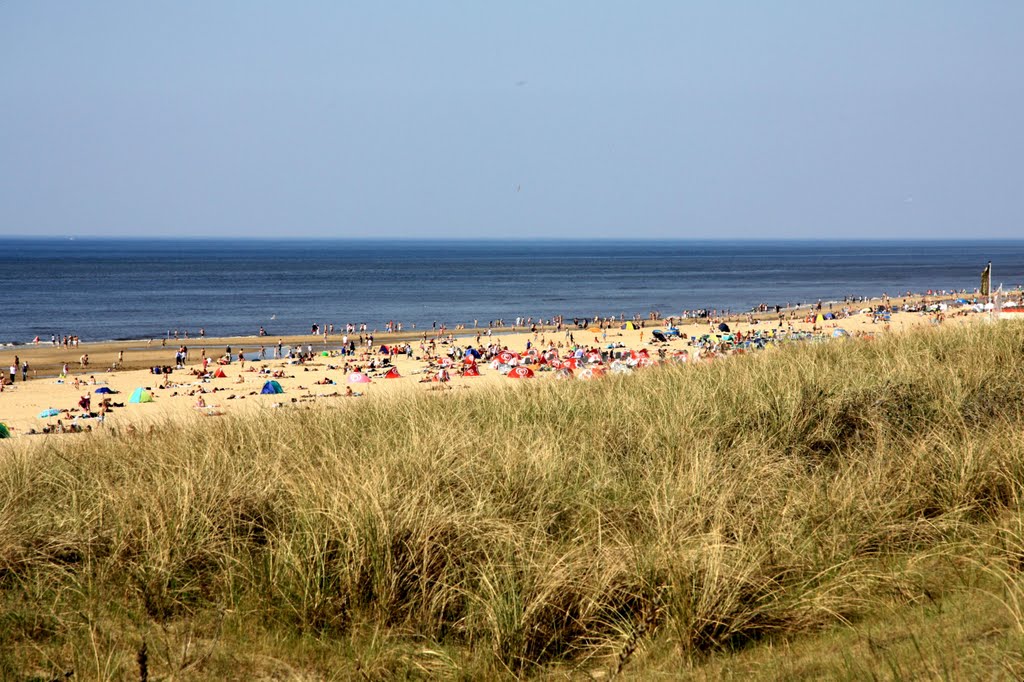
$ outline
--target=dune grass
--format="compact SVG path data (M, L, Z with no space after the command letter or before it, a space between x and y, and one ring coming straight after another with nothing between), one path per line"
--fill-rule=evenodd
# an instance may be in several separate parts
M526 382L503 390L451 392L199 422L186 430L171 424L143 433L111 433L11 443L0 449L0 678L135 679L143 668L151 679L334 679L552 677L838 677L1007 676L1024 675L1024 325L999 323L862 341L786 347L697 367L668 367L591 382Z

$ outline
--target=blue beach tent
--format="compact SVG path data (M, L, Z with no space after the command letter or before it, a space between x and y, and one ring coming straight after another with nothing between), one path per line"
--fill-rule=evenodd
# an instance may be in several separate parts
M265 382L260 394L279 394L284 393L284 391L280 384L277 381L269 380Z

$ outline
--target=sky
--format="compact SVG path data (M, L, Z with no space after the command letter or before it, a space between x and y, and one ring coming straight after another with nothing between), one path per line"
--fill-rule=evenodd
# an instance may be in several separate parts
M1014 238L1024 234L1024 2L871 2L584 2L310 1L42 2L0 1L0 235L316 238L331 237L758 239L791 238Z

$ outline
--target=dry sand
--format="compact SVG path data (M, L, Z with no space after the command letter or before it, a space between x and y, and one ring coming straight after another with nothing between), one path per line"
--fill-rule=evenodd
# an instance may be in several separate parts
M390 380L375 377L371 383L351 385L364 396L355 398L343 396L349 385L341 368L346 362L361 364L357 358L319 357L303 366L280 359L245 363L246 370L262 367L284 371L285 377L277 379L286 393L266 396L258 393L268 377L252 371L243 371L236 360L224 368L228 376L203 383L188 370L200 367L201 349L218 358L229 345L235 357L239 351L253 352L265 344L268 358L280 337L286 346L312 345L315 351L337 347L342 336L330 337L326 346L322 337L306 336L186 340L190 353L187 369L172 372L168 388L160 387L164 379L144 367L173 365L178 343L117 342L89 344L67 350L44 345L9 348L0 357L5 372L16 354L35 370L26 383L19 379L0 394L0 423L6 423L15 438L56 423L56 417L45 419L36 416L48 408L77 410L78 400L89 393L95 413L102 397L94 392L102 384L118 392L110 397L113 402L126 404L109 412L102 426L93 418L79 422L95 429L117 427L143 428L169 420L186 424L190 420L214 418L219 414L236 414L273 409L280 404L346 404L359 400L385 399L400 392L437 390L438 384L418 381L428 375L426 362L401 356L391 357L403 378ZM896 332L934 323L934 316L918 313L895 313L888 325L872 323L871 315L860 314L826 323L826 332L838 326L855 335ZM603 346L616 341L634 350L651 343L650 329L667 326L663 322L646 322L646 328L638 331L614 329L605 333L571 329L578 345ZM484 334L481 343L496 342L516 352L524 352L528 340L541 349L555 342L568 346L567 333L548 330L537 334L495 330L489 340ZM449 390L514 383L481 361L481 377L460 377L453 371ZM418 357L421 331L375 335L375 348L408 340ZM752 326L744 316L730 320L733 330L748 331L776 326L779 318L768 313ZM127 404L131 392L137 387L148 387L155 399L153 403ZM712 327L708 321L690 321L681 328L687 336L698 336ZM984 318L981 314L951 315L944 324L959 324ZM465 344L475 342L474 329L454 332ZM126 369L108 370L123 349ZM56 377L64 361L70 366L70 375L61 383ZM207 409L198 408L195 393L202 386ZM90 368L82 370L77 359L85 352L90 356ZM801 320L792 322L793 329L810 330L814 324ZM314 383L326 377L336 382L333 386ZM672 341L670 348L686 348L685 341ZM538 373L536 381L551 380L550 374Z

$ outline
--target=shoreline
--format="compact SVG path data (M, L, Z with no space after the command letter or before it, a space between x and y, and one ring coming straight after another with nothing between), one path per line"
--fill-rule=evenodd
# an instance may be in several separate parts
M624 322L603 322L602 328L569 326L557 331L552 327L529 329L506 327L471 329L445 330L444 337L427 329L375 334L372 348L363 343L352 357L339 355L342 334L325 337L308 334L282 336L210 337L188 340L189 356L184 366L166 375L153 374L153 367L174 367L178 343L136 345L125 342L83 342L75 349L44 345L10 348L0 364L5 376L14 355L29 362L33 375L24 382L19 369L15 382L0 393L0 419L19 437L55 423L40 417L46 409L58 410L65 420L84 416L77 404L86 394L99 404L95 391L104 385L111 389L115 407L139 387L151 392L156 402L118 407L99 425L95 418L80 420L90 426L134 428L157 419L185 425L192 419L229 414L244 414L295 403L312 403L344 396L347 388L355 388L366 399L383 399L404 391L511 385L504 374L480 360L480 377L458 377L453 362L452 380L447 385L431 382L450 335L456 346L503 348L523 354L528 348L554 350L566 359L573 348L607 351L613 347L627 352L661 354L662 359L700 350L691 340L715 331L722 321L744 336L761 335L772 340L767 346L798 340L827 340L838 334L871 337L941 323L942 317L924 312L893 312L889 322L859 311L881 305L881 298L844 305L851 310L849 317L818 321L810 306L782 312L782 322L774 311L717 318L674 319L681 332L680 338L656 343L650 331L668 328L668 320L641 320L631 329ZM231 346L231 362L223 366L228 378L212 380L197 376L203 354L208 354L212 365ZM279 340L285 348L297 347L313 356L304 362L269 356ZM968 307L949 311L949 324L970 324L987 316ZM367 368L368 362L385 358L402 376L396 381L381 381L384 372ZM259 391L272 374L282 385L285 395L262 395ZM358 367L371 376L370 384L350 384L347 372ZM408 344L412 354L381 355L380 345L394 346ZM266 360L249 359L261 344L269 351ZM63 362L69 364L69 373L63 382L57 376ZM90 366L83 369L76 359L81 354L89 354ZM557 373L540 370L536 380L547 381ZM124 366L114 370L111 366L124 350ZM726 356L744 351L727 348L715 355ZM236 354L244 349L247 355L244 365L238 363ZM894 307L910 299L889 299ZM823 300L821 313L828 313L828 305Z

